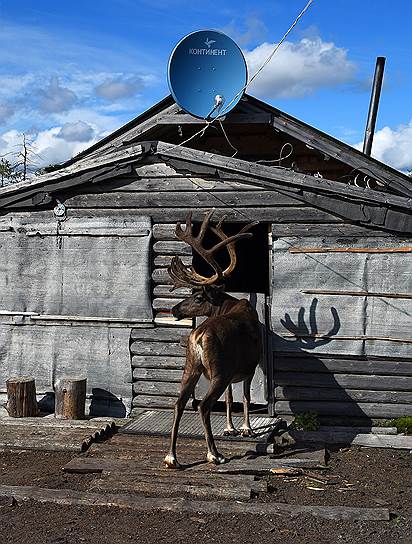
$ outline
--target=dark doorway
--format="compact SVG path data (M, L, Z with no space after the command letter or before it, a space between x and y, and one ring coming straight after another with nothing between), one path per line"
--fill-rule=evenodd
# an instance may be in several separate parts
M225 283L225 290L229 292L263 293L269 295L269 259L268 236L268 224L259 224L250 231L254 234L252 238L238 241L236 245L237 264L234 271ZM213 274L211 267L195 252L193 252L193 265L195 270L199 273L205 276L209 276ZM223 231L229 236L237 234L241 229L243 225L239 223L223 223ZM227 267L230 261L227 249L223 249L217 254L216 259L223 270ZM208 230L205 236L203 244L207 249L220 241L214 233ZM200 223L195 223L193 227L194 234L197 235L200 228Z

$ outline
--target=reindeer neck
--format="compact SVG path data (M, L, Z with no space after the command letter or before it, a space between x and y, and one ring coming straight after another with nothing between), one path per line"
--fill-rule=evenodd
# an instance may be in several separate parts
M212 308L212 312L209 317L212 317L222 315L229 313L232 309L239 301L239 300L229 295L225 294L224 298L222 302L219 306L215 305Z

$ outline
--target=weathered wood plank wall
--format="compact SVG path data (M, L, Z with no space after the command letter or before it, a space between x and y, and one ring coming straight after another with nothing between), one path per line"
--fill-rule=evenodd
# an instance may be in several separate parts
M340 218L274 191L267 191L248 183L244 175L241 181L230 177L217 179L211 174L181 174L163 162L136 166L134 174L77 187L57 195L67 207L67 215L99 221L115 215L122 224L122 229L127 228L140 216L150 216L153 222L151 266L152 292L152 306L155 323L154 329L133 329L130 341L131 364L133 371L134 408L138 409L148 407L172 407L176 399L185 358L182 338L191 330L190 322L176 324L170 317L170 308L191 292L187 289L180 289L170 292L171 282L166 270L173 255L179 255L186 264L191 264L191 251L174 238L174 226L177 221L183 222L189 210L194 209L193 219L197 221L202 219L206 210L215 207L217 217L226 214L228 221L244 223L254 219L271 224L273 239L294 238L297 245L310 238L328 239L333 238L351 243L361 237L367 245L375 235L391 244L392 235L345 222ZM384 356L369 356L352 350L347 354L322 350L314 356L304 351L296 354L284 345L284 349L275 348L273 376L275 402L274 407L278 414L287 415L310 409L332 418L351 417L387 417L403 414L411 402L412 352L407 348L399 358L394 353ZM283 314L288 313L296 320L300 305L283 306ZM50 211L33 212L38 219L50 216ZM277 285L272 295L273 300L284 287ZM0 223L7 230L7 221L3 218ZM276 262L272 274L277 273Z
M180 289L170 292L171 281L166 270L173 255L179 255L186 264L191 264L191 249L175 239L174 228L176 221L183 221L189 209L194 209L194 220L201 220L206 210L212 207L216 208L216 216L227 214L230 222L246 222L251 219L271 223L273 237L332 237L345 238L348 242L359 237L372 238L377 232L355 225L346 223L337 217L276 192L268 192L249 184L244 180L214 178L205 174L198 177L179 173L168 165L160 163L136 167L135 172L139 179L133 177L103 182L93 188L84 186L81 193L66 196L65 204L79 215L92 213L97 218L116 211L125 218L145 213L153 218L152 293L152 305L157 324L153 331L133 330L131 347L134 382L134 406L140 408L149 406L164 407L172 406L179 392L179 382L184 363L184 350L179 339L188 333L190 327L173 327L170 318L170 308L191 292L187 289ZM275 354L273 373L276 412L286 415L311 408L327 415L339 416L345 413L349 416L380 417L387 411L387 415L400 414L410 400L410 364L390 358L379 360L362 360L353 354L345 359L323 354L320 359L309 356L295 357L287 352ZM390 234L383 232L378 236L391 239Z

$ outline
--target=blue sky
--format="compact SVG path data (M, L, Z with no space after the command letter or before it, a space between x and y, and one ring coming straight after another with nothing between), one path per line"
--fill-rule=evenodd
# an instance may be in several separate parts
M212 3L181 0L134 1L128 0L75 1L68 2L0 0L0 155L12 152L23 131L29 135L40 157L39 165L63 161L134 117L168 94L166 69L169 53L180 38L191 31L208 28L223 30L238 42L244 51L251 73L259 66L305 4L306 0L252 2L243 0ZM314 0L313 4L271 62L256 80L249 92L300 119L353 145L362 141L369 101L370 87L376 56L387 56L387 64L373 153L381 160L403 170L412 169L412 80L410 34L412 29L412 2L402 0L389 4L381 0Z

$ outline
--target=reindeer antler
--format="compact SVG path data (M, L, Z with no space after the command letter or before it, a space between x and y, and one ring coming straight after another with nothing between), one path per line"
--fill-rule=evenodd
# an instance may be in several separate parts
M191 267L189 268L184 265L179 257L173 257L171 264L167 270L174 283L175 287L181 287L189 285L196 286L200 286L211 285L220 281L229 276L236 266L236 257L235 244L238 240L251 237L253 234L247 231L259 222L253 222L243 227L239 233L232 236L228 236L223 232L222 227L225 217L221 219L216 227L210 227L213 232L222 240L209 249L204 248L202 244L204 237L209 226L210 219L215 210L209 210L206 214L201 225L198 236L194 237L192 229L192 212L189 213L186 220L186 227L184 231L178 222L175 231L176 237L185 242L193 248L213 269L215 273L210 277L206 277L199 274ZM223 272L220 266L215 260L214 254L224 247L227 247L230 258L230 264Z

